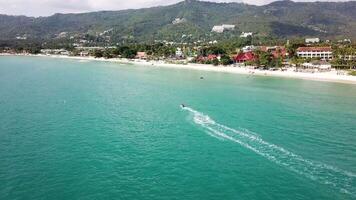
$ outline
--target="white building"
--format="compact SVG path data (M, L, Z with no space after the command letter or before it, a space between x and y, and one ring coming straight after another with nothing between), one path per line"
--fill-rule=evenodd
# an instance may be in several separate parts
M68 36L68 32L62 32L58 34L57 37L58 38L66 38Z
M186 22L186 19L184 18L177 18L171 22L173 23L171 24L178 24Z
M212 32L221 33L225 32L224 31L224 27L222 26L215 26L212 28Z
M113 46L101 47L97 46L93 47L89 47L77 46L79 47L75 47L75 49L83 51L90 51L99 50L110 49L114 49L117 47Z
M235 25L226 24L222 24L224 25L215 26L212 28L212 32L221 33L225 32L223 31L233 30L235 29Z
M87 51L82 51L81 53L80 51L80 56L83 57L89 56L91 54Z
M217 44L218 43L217 40L213 40L215 41L209 41L209 44Z
M176 57L183 57L184 56L183 52L181 48L177 48L175 53L176 55Z
M41 53L44 54L48 55L50 54L65 55L70 55L70 52L64 49L41 49Z
M256 48L256 47L252 45L250 46L246 46L242 48L242 51L245 53L254 51Z
M351 40L352 39L346 39L342 40L338 40L338 43L352 43Z
M251 32L242 32L240 36L242 38L246 38L253 35L253 33Z
M25 36L17 36L16 39L19 40L26 40L28 38Z
M320 39L318 38L306 38L305 41L305 43L309 44L312 43L319 43L320 41Z
M298 57L305 58L319 58L323 60L330 60L333 58L332 49L331 47L300 47L297 49L297 53Z
M224 24L221 26L225 29L223 30L234 30L235 29L235 25L225 24Z
M316 70L321 71L330 71L331 69L331 64L327 62L323 61L316 61L308 63L303 63L302 66L308 69Z
M101 33L98 34L101 36L103 36L113 31L113 28L106 30Z
M339 58L344 60L347 61L356 61L356 51L355 54L351 55L340 55Z

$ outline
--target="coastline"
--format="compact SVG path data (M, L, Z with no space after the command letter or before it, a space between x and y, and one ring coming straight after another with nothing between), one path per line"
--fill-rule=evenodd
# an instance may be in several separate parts
M46 55L40 54L36 55L26 54L0 54L0 56L18 56L41 57L69 59L82 60L93 61L112 62L124 64L129 64L160 67L167 68L187 69L192 70L197 70L228 73L237 74L276 77L311 80L316 81L330 82L352 84L356 84L356 76L344 75L339 75L335 69L329 72L318 72L314 73L300 72L296 72L291 69L286 70L288 71L273 71L254 69L247 67L220 66L216 66L205 64L197 64L193 63L183 64L177 64L169 63L162 61L133 60L121 58L110 58L112 59L89 57L72 56L54 55Z

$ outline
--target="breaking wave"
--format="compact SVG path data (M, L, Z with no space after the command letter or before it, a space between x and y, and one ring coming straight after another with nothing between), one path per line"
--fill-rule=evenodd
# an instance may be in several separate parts
M188 107L184 107L181 109L188 111L192 116L193 122L203 128L205 132L214 137L219 139L228 140L237 143L263 157L298 174L302 175L312 180L323 184L332 186L344 193L356 196L356 187L355 189L356 181L356 174L338 168L333 166L309 160L293 153L283 148L263 140L263 139L247 130L240 129L238 130L223 125L216 122L208 116L193 109Z

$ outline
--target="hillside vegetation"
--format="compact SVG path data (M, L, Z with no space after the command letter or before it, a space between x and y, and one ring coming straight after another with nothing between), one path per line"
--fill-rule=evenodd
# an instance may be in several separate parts
M107 30L106 36L110 37L112 41L130 40L135 41L160 40L180 40L184 37L193 40L205 37L220 38L238 34L243 31L250 32L264 36L274 36L284 38L302 36L316 36L326 38L356 38L356 2L330 2L298 3L290 1L279 1L263 6L256 6L238 3L216 3L191 0L187 0L173 5L133 10L111 11L106 11L76 14L56 14L52 16L35 18L31 17L0 15L0 40L11 40L19 36L25 36L30 39L47 39L56 38L61 32L66 32L70 35L82 34L97 35ZM236 24L236 31L220 35L211 33L212 26L222 24ZM173 24L172 21L177 18L184 19L181 23Z

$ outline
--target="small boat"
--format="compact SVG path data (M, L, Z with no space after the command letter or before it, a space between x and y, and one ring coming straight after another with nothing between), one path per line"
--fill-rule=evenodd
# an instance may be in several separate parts
M181 107L184 108L187 106L185 104L181 104Z
M200 77L200 79L204 79L204 77Z

